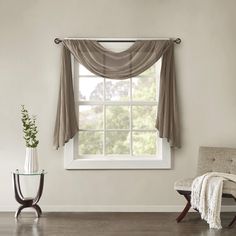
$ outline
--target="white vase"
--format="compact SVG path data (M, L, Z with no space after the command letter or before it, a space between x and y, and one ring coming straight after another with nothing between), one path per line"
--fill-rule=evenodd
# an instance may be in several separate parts
M37 148L34 148L26 147L26 155L25 160L24 171L27 173L33 173L38 172L38 159Z

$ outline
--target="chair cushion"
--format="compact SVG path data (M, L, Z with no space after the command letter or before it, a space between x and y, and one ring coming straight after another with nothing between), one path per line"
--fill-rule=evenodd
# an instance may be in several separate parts
M174 187L175 190L184 191L191 191L191 186L194 179L195 178L185 178L187 179L182 179L175 182ZM231 181L225 180L223 186L223 193L227 194L231 194L232 195L236 198L236 183Z

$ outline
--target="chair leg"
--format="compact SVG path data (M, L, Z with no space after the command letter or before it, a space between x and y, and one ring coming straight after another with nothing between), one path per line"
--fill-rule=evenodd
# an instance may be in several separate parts
M235 221L236 223L236 216L235 216L228 226L229 227L231 227L234 223Z
M176 219L177 223L181 222L182 220L186 215L191 207L191 192L189 191L179 191L177 190L178 193L184 196L187 201L187 203L184 209L183 210ZM233 219L228 226L229 227L231 227L236 221L236 214ZM232 199L232 195L223 194L222 197L231 197ZM194 208L195 211L199 212L198 209L196 209ZM236 201L236 198L234 197L233 197L235 201Z
M191 207L191 199L190 195L184 195L184 196L187 201L187 203L185 207L178 217L177 216L176 220L178 224L181 220L182 222L182 220L186 215Z

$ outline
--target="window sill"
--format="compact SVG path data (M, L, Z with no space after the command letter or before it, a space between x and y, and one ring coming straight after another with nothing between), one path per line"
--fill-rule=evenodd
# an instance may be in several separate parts
M76 152L74 146L74 140L72 140L66 144L64 150L64 168L68 170L83 169L88 169L86 170L93 169L171 169L171 150L166 140L163 140L161 155L162 157L161 159L157 157L139 157L135 158L125 157L116 157L112 158L110 157L106 158L102 157L98 157L84 158L74 159Z

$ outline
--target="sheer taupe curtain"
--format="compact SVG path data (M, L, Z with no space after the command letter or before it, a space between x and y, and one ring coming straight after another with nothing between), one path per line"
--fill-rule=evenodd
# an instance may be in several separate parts
M54 135L54 144L56 148L62 146L72 138L78 131L73 88L70 53L82 64L93 73L102 77L121 80L130 78L139 75L150 67L162 57L162 62L158 110L156 123L156 127L159 131L159 136L167 139L172 147L180 147L180 138L178 112L177 107L175 73L173 48L174 50L174 42L171 40L150 40L136 41L131 47L124 51L120 52L113 52L105 48L96 41L88 40L63 40L62 60L59 95L57 113Z

